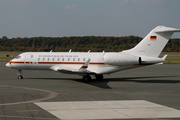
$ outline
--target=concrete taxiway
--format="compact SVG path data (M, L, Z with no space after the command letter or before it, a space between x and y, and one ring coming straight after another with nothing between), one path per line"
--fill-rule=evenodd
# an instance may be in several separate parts
M106 119L151 120L180 120L180 64L169 64L150 66L118 72L110 75L105 75L103 81L98 81L92 80L91 82L85 83L82 81L81 76L71 75L47 71L23 71L24 75L24 79L17 79L16 70L5 67L5 62L0 62L0 120L44 120L75 119Z

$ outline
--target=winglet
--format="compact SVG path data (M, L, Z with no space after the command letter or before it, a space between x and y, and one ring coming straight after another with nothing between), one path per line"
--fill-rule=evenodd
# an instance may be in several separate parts
M165 60L168 55L169 54L167 54L163 56L162 59Z
M79 70L86 70L87 69L90 62L90 57L82 66Z

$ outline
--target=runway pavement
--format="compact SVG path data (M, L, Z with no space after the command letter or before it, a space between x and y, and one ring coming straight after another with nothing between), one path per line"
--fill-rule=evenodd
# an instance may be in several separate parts
M24 75L24 79L17 79L17 72L16 70L5 67L5 62L0 62L0 120L48 120L71 119L77 119L72 117L68 118L65 114L72 116L79 111L80 111L78 119L114 119L143 120L179 120L180 106L180 64L169 64L150 66L118 72L110 75L105 75L103 81L97 81L93 80L87 83L83 83L81 76L64 74L48 71L23 71ZM92 112L96 111L100 114L95 118L92 113L90 118L85 115ZM131 111L133 114L128 114L124 111ZM150 115L146 113L146 109L150 111ZM92 104L96 106L90 108L87 106L92 106ZM137 111L138 115L137 116L133 115ZM125 117L117 116L120 114ZM110 115L114 115L116 117L111 117ZM76 104L78 106L71 107ZM83 114L86 117L82 118ZM85 106L80 106L85 104ZM66 106L62 108L61 106ZM161 111L166 110L168 111Z

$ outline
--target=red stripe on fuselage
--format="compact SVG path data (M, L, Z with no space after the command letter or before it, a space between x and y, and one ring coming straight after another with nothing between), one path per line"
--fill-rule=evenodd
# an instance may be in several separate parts
M7 62L10 64L32 64L32 62Z
M38 62L38 64L74 64L79 65L77 64L81 65L85 63L71 63L59 62Z
M68 62L70 63L66 62L38 62L38 64L45 64L43 65L48 64L57 64L70 65L82 65L85 63L78 63ZM32 62L7 62L10 64L32 64ZM108 64L102 63L89 63L89 65L106 65Z

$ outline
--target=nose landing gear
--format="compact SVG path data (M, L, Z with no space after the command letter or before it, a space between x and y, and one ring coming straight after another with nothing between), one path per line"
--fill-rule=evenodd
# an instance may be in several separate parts
M21 69L19 69L17 75L18 75L18 79L23 79L23 74Z

